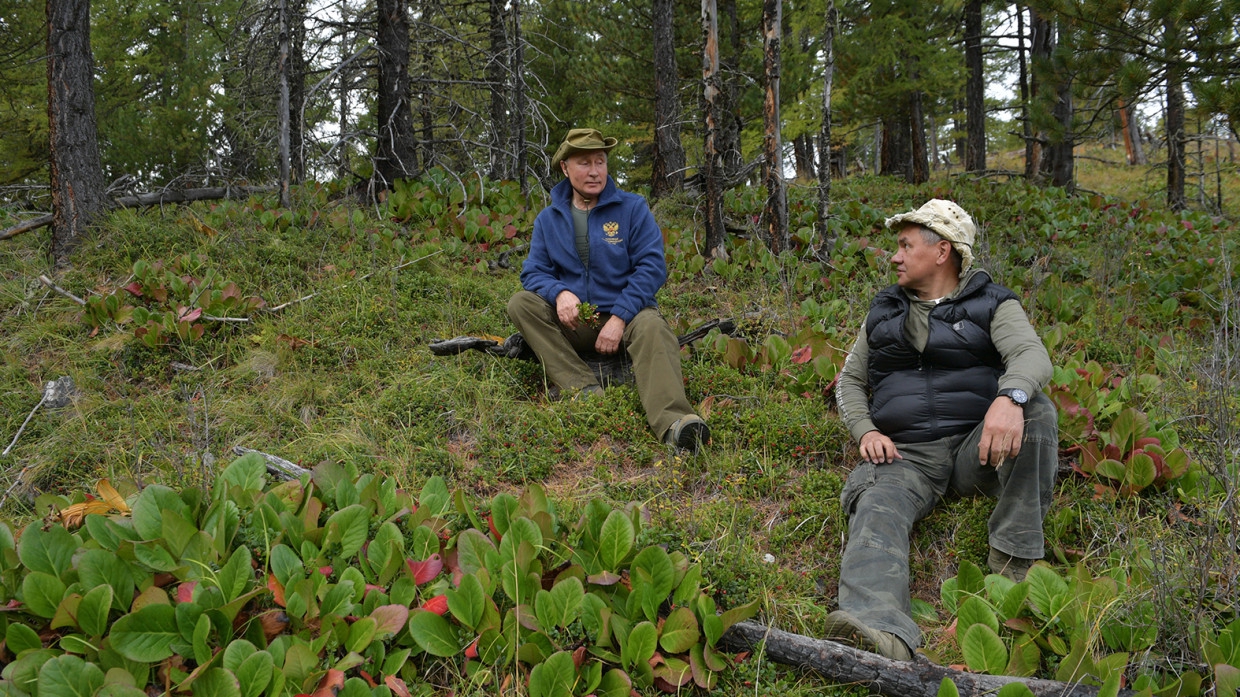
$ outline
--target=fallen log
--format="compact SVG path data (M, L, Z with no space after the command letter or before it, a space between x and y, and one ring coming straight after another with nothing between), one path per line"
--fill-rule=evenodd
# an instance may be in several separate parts
M239 456L250 453L254 453L262 457L266 463L267 471L277 478L286 481L300 479L301 476L311 474L309 470L277 456L237 445L233 447L233 453Z
M864 686L876 693L893 697L936 697L943 679L948 678L954 683L962 697L993 695L1004 685L1014 682L1021 682L1039 697L1096 697L1100 688L1095 686L1046 680L968 673L937 665L918 655L914 661L897 661L831 641L811 638L751 622L741 622L731 626L721 639L721 646L730 651L753 650L762 646L768 659L780 664L809 669L836 683ZM1135 695L1131 690L1119 690L1118 696Z
M275 192L275 187L232 186L234 187L213 187L155 192L119 197L112 200L113 206L117 208L135 208L175 203L247 197L251 195ZM53 222L53 216L49 214L29 220L0 232L0 240L5 240L23 233L49 225Z

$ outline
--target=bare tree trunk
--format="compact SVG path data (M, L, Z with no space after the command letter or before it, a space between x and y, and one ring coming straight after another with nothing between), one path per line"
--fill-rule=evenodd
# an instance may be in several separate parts
M723 193L720 179L723 173L719 147L720 114L719 109L721 86L719 71L718 13L716 0L702 0L703 56L703 96L705 127L702 177L705 196L705 223L707 255L714 258L727 259L725 246L726 234L722 213Z
M289 102L290 106L289 121L290 183L299 183L305 179L304 127L303 117L306 106L306 75L305 40L306 0L293 0L288 26L289 38L288 74Z
M343 180L349 175L349 142L346 137L348 130L350 80L349 71L341 69L338 75L338 87L339 92L338 103L338 119L339 139L337 143L337 163L336 170L338 179ZM346 54L351 53L353 45L351 37L346 35L342 39L341 53ZM342 22L350 22L350 9L347 1L342 3Z
M780 37L782 29L782 0L763 0L763 35L765 78L763 161L762 173L767 191L767 199L764 211L768 248L776 255L788 249L790 245L788 231L786 194L782 170L782 146L780 128L779 92L780 88Z
M290 204L290 122L289 57L290 48L289 31L289 22L287 0L279 0L279 49L277 67L279 86L278 150L279 154L279 200L282 207L288 208Z
M50 179L53 211L51 253L56 266L66 266L69 255L85 231L108 207L100 155L94 103L93 76L93 57L90 40L90 0L48 0L46 6L48 28L47 51L48 110L50 150Z
M1051 141L1049 152L1051 163L1051 185L1063 188L1068 191L1072 191L1074 187L1074 153L1075 135L1073 126L1074 108L1072 89L1073 77L1066 67L1061 64L1055 66L1056 96L1052 113L1057 125L1055 134ZM1061 44L1066 41L1071 42L1071 33L1064 24L1064 20L1060 19L1060 27L1057 33Z
M1030 8L1032 70L1030 74L1030 101L1038 102L1044 88L1042 76L1050 71L1050 63L1055 41L1053 27L1049 19ZM1046 168L1047 160L1045 156L1047 136L1045 132L1039 131L1031 137L1032 147L1032 156L1027 157L1026 167L1027 179L1036 182L1041 181Z
M719 129L717 144L721 158L721 176L728 178L741 171L745 165L741 145L742 122L740 108L740 66L742 41L736 0L723 0L717 4L716 18L722 18L725 24L728 51L723 51L723 34L718 32L719 40L719 62L721 67L720 100L717 114Z
M835 65L834 39L837 16L834 0L827 0L827 8L824 21L823 48L825 59L823 83L823 99L821 121L818 176L818 244L817 255L820 260L829 258L836 241L829 227L831 202L832 152L832 95Z
M1167 147L1167 205L1169 209L1178 211L1186 208L1185 183L1186 174L1184 125L1185 121L1185 101L1182 80L1179 70L1176 66L1169 64L1166 69L1167 77L1166 135Z
M378 141L375 157L375 178L378 189L389 189L396 179L417 176L416 137L414 133L410 100L409 52L410 38L407 0L378 0L377 12L378 62L379 69L377 109L378 123Z
M983 23L982 18L982 0L968 0L964 10L965 36L965 59L967 72L966 93L966 117L967 133L966 156L964 166L966 171L981 171L986 169L986 129L984 68L984 58L982 44Z
M521 0L511 0L512 30L513 43L511 72L513 88L513 147L515 151L514 170L520 184L522 196L527 199L529 195L528 177L526 175L526 120L525 116L526 102L526 84L524 78L524 45L521 30Z
M909 111L910 102L906 101L902 104L896 104L882 119L881 174L898 176L907 181L912 181L910 142L910 129L911 117Z
M929 178L929 170L927 158L923 105L923 93L919 90L915 90L910 96L909 120L911 152L911 175L910 182L916 184L925 183Z
M1146 165L1146 159L1140 133L1140 128L1134 104L1129 103L1124 104L1122 100L1120 112L1124 133L1126 149L1129 155L1129 163L1133 165Z
M1034 164L1035 150L1030 113L1030 106L1029 73L1025 47L1024 8L1019 2L1016 6L1017 30L1018 45L1017 51L1019 70L1019 84L1021 103L1021 111L1022 129L1025 148L1025 180L1032 180L1036 171Z
M797 180L810 181L816 179L815 168L815 158L813 138L806 132L794 138L793 142L796 176Z
M680 140L680 121L678 75L676 63L673 12L674 0L654 0L653 5L654 111L654 144L651 192L652 198L658 198L683 188L684 178L685 154Z
M963 168L967 161L967 122L961 122L960 114L967 110L966 103L956 98L953 102L953 118L954 148L956 160Z
M490 179L501 180L510 178L508 165L510 161L506 151L509 146L508 126L510 119L508 111L508 90L507 77L509 61L508 52L507 12L505 0L490 0L489 7L490 30L489 34L490 48L486 72L491 94L490 111L489 149Z

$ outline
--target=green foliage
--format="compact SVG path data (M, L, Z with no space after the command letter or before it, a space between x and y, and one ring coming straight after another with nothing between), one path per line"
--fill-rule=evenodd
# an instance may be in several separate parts
M325 463L299 481L267 485L262 458L250 453L226 466L209 495L151 485L127 502L109 500L122 514L85 513L85 525L72 533L61 524L31 523L1 557L0 595L17 600L4 622L6 645L14 660L0 680L9 691L36 679L40 695L92 695L115 670L128 686L144 689L164 671L174 688L243 697L308 693L337 671L349 693L387 695L389 688L350 682L350 674L418 686L431 665L443 658L495 690L517 661L529 670L531 695L562 695L656 684L713 686L732 661L716 647L723 630L757 612L757 602L718 613L697 563L657 546L634 547L644 525L641 508L614 509L595 499L574 524L564 524L541 487L533 484L518 497L500 493L490 503L487 525L464 496L433 476L415 499L388 479ZM0 523L0 540L14 537Z

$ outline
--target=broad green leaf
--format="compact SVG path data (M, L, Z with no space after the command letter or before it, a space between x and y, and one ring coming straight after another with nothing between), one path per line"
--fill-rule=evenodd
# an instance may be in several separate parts
M1153 483L1157 476L1157 467L1153 459L1146 453L1135 453L1129 460L1126 474L1124 479L1125 483L1137 490L1147 487Z
M164 510L161 517L161 538L173 555L190 556L196 538L200 535L201 531L189 520L174 510ZM213 539L207 535L207 545L203 545L201 539L197 543L205 548L212 547Z
M37 687L39 697L91 697L104 684L104 673L99 667L73 655L62 655L44 663L38 673Z
M228 561L217 573L218 586L223 594L226 602L231 602L245 592L247 584L252 580L254 573L251 564L251 555L249 549L244 546L239 546L233 552Z
M506 561L516 558L521 542L526 542L535 550L539 550L543 545L543 538L541 530L535 522L524 516L511 521L509 529L501 543L500 548L501 555Z
M1022 682L1013 682L1005 684L996 694L996 697L1034 697L1034 694L1030 688Z
M486 568L485 558L488 552L495 552L496 548L490 538L480 531L470 528L460 533L457 537L458 562L463 572L467 575L475 574L479 569Z
M319 617L325 618L332 615L342 617L351 613L353 605L352 600L354 590L352 581L343 580L330 588L320 604Z
M377 530L374 537L367 546L366 559L377 573L387 565L393 555L403 557L403 538L397 526L391 522L385 522Z
M266 477L266 464L262 456L256 453L247 453L232 461L220 474L220 480L246 491L260 491L264 488Z
M600 559L604 570L611 571L619 571L620 565L632 550L635 542L635 532L631 519L623 512L619 510L613 510L605 520L600 531L598 544Z
M164 536L164 511L172 511L185 521L189 520L191 513L186 505L175 491L162 485L152 484L145 488L134 503L132 517L135 531L145 540L155 540ZM173 549L174 553L180 550Z
M1008 653L1006 647L995 631L985 624L975 624L965 635L961 647L966 663L972 671L1000 675L1008 663Z
M112 606L114 593L111 585L101 584L86 593L79 604L77 618L79 627L87 634L93 637L102 637L107 630L109 610Z
M410 634L418 645L429 654L440 657L451 657L459 653L461 649L459 638L456 631L446 619L434 613L424 610L419 609L412 611L408 626Z
M691 610L685 607L677 607L667 617L662 628L659 644L666 653L677 654L686 652L693 646L697 644L701 636L696 618Z
M948 677L944 677L941 682L937 693L937 697L959 697L959 690L953 681Z
M348 638L344 645L347 651L360 653L366 650L374 640L377 632L377 622L371 617L364 617L354 622L349 628Z
M657 610L673 590L674 570L671 560L663 549L657 546L650 546L640 552L634 559L630 568L630 579L632 587L629 603L631 616L639 607L649 621L654 621L657 617Z
M466 573L461 579L459 587L454 589L450 588L446 590L448 605L451 614L463 625L471 630L476 629L482 618L485 607L486 596L480 582L473 573Z
M530 697L572 697L572 689L575 683L576 671L572 654L566 651L559 651L532 668L530 676L529 689Z
M273 657L266 651L258 651L248 657L237 667L233 671L238 681L242 693L241 697L257 697L262 694L271 681L274 671Z
M1001 616L1006 619L1017 617L1024 605L1029 593L1029 583L1022 582L1013 586L1005 595L1003 601L1000 611Z
M568 577L559 582L549 591L538 590L535 602L535 609L541 626L548 631L553 627L566 628L578 618L584 595L584 589L579 579L575 577Z
M613 668L604 674L596 692L597 697L629 697L633 689L633 685L632 681L624 671L618 668Z
M1217 664L1213 666L1214 672L1215 694L1220 695L1227 695L1240 694L1240 667L1236 667L1228 664Z
M1052 569L1043 565L1034 565L1029 571L1025 581L1029 585L1028 599L1043 618L1050 617L1053 599L1063 593L1067 587L1066 582Z
M34 630L25 624L18 622L11 622L5 630L5 645L8 651L14 656L20 655L23 651L43 648L42 641Z
M243 661L258 651L257 647L249 641L245 639L238 639L229 643L223 652L222 667L235 673Z
M976 595L982 592L984 588L984 576L978 567L969 560L962 560L959 565L957 576L957 586L959 591L965 594Z
M444 480L441 476L435 475L428 479L420 493L419 502L419 510L426 509L432 517L438 517L448 511L451 506L451 497Z
M1088 675L1096 674L1093 658L1086 641L1079 639L1073 639L1070 650L1060 663L1055 673L1055 679L1064 682L1074 682Z
M968 634L971 627L977 624L985 625L997 634L999 625L993 609L983 600L976 596L970 596L960 606L957 619L957 636L962 638Z
M106 683L96 692L94 697L149 697L147 693L133 686L124 684L114 683Z
M161 572L170 572L178 568L178 563L172 556L159 542L136 542L133 547L135 559L141 564L154 571Z
M66 587L57 576L52 575L42 572L32 572L25 577L22 582L22 597L27 607L33 613L38 616L50 619L54 616L66 592Z
M384 640L400 632L406 625L410 611L407 606L392 604L376 607L369 616L374 619L376 624L376 634L377 638Z
M429 559L440 552L440 542L437 536L431 528L425 525L419 525L410 532L407 542L407 552L411 559L418 561L424 561Z
M366 540L370 522L370 515L368 510L360 504L354 504L335 512L329 519L326 526L328 532L327 541L338 541L341 546L341 557L348 559L352 557L359 551Z
M639 664L645 664L653 656L657 646L658 631L653 623L643 621L632 628L628 635L627 640L622 646L621 652L622 662L625 667L631 670Z
M501 569L501 585L506 595L517 605L528 604L534 599L539 588L539 576L534 573L520 570L515 561L507 561Z
M125 657L134 661L149 663L158 662L174 654L170 645L180 638L176 622L176 612L172 606L159 604L145 606L137 612L122 616L113 626L110 635L112 647Z
M55 525L44 531L37 522L29 525L23 533L17 547L20 560L23 566L32 571L59 578L69 566L78 545L71 535L63 526Z
M194 629L192 640L193 651L195 659L199 665L205 665L210 662L212 656L212 652L208 643L212 626L209 614L205 613L199 617Z
M954 615L957 611L961 594L959 590L959 582L957 577L950 577L943 581L940 591L940 597L944 608L949 614Z
M492 500L491 511L492 520L496 530L500 536L506 536L513 518L518 507L518 501L509 493L500 493Z
M79 577L84 588L93 588L105 584L112 587L114 594L114 608L122 612L128 610L128 604L133 597L135 587L134 578L127 563L115 554L102 550L88 550L77 557Z
M678 585L673 595L673 604L681 606L689 606L692 601L699 595L701 584L701 568L699 564L693 564L687 570L681 581Z
M282 586L287 584L291 578L304 574L305 568L301 558L289 547L283 544L276 544L271 550L269 558L271 571Z
M222 668L211 667L196 678L191 685L191 694L195 697L241 697L242 693L238 678L232 672Z
M692 672L691 667L687 661L674 657L665 657L663 663L654 669L655 676L675 687L682 687L692 680Z
M722 627L725 631L736 623L750 619L756 615L759 608L760 602L758 598L749 603L724 611L720 617L722 623Z

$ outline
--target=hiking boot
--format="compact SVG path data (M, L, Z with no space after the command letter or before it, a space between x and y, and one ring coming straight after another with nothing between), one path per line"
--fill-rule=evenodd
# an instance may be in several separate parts
M989 569L994 573L1005 577L1017 583L1024 580L1030 568L1038 560L1014 557L991 546L989 553L988 560Z
M893 660L904 661L912 661L912 652L904 642L892 633L870 628L846 611L836 610L828 615L826 621L825 638L862 650L878 654Z
M665 433L663 439L664 443L695 455L710 440L709 427L697 414L689 414L674 422Z

